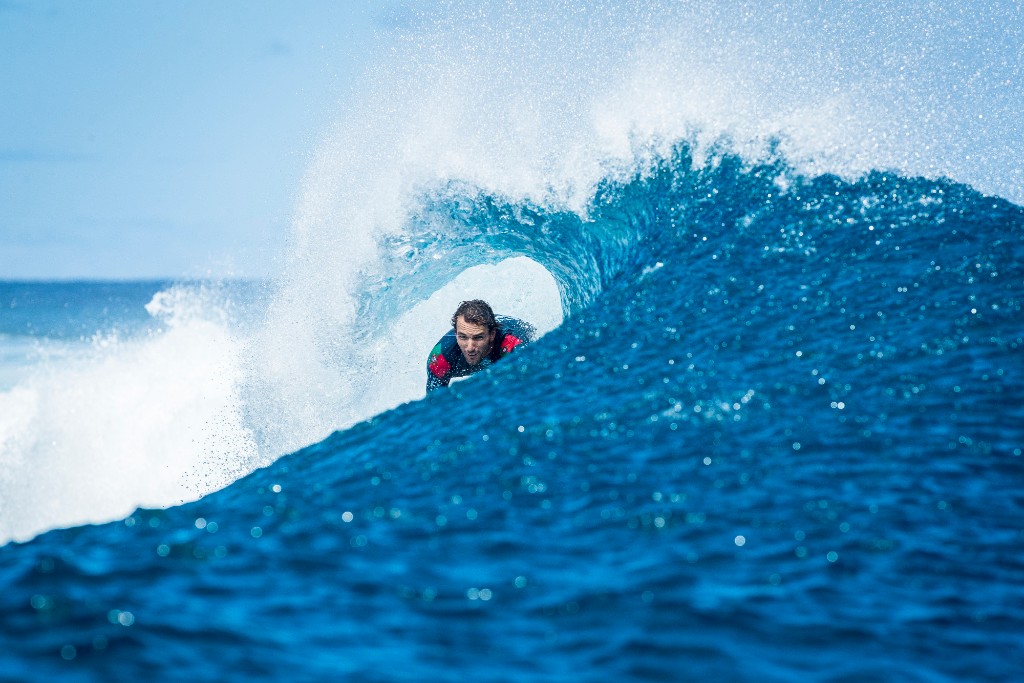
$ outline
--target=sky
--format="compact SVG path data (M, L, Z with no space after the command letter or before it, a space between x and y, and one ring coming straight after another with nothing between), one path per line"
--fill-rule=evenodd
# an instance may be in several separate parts
M284 246L304 170L358 75L408 15L408 5L378 0L275 2L241 0L153 2L102 0L90 2L0 0L0 279L106 279L224 277L260 277L272 274Z

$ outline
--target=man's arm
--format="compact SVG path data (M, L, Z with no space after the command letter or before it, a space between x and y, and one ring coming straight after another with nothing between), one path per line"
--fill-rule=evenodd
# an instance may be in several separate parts
M434 390L448 386L452 369L449 361L446 357L444 352L446 340L450 337L454 340L454 334L450 333L445 335L433 348L427 359L427 369L426 392L429 393Z

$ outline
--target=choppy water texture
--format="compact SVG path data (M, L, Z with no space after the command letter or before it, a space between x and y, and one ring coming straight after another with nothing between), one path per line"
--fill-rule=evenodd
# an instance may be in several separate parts
M602 187L588 220L459 188L435 196L416 220L463 236L453 255L482 239L495 248L521 243L566 284L566 299L589 302L525 352L481 376L351 427L189 505L137 512L124 521L58 531L0 549L3 584L0 676L6 680L106 680L158 675L172 679L405 680L1011 680L1024 666L1024 538L1024 407L1021 346L1024 342L1024 209L953 183L874 173L856 182L794 174L783 162L749 165L725 152L696 167L682 143L651 172ZM557 226L560 250L539 238Z

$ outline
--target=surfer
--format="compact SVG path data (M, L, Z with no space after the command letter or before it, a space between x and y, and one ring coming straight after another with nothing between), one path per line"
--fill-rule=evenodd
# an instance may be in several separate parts
M484 369L520 347L533 341L536 333L532 325L511 317L495 316L489 304L481 300L462 301L451 319L452 329L439 340L428 355L426 389L428 393L439 388L448 386L452 379L464 377Z

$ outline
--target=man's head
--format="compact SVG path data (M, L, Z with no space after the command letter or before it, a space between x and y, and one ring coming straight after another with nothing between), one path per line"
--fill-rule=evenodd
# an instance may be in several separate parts
M462 301L452 318L452 324L455 329L456 340L467 362L473 366L477 365L490 354L496 337L498 325L491 307L485 302L481 300Z

